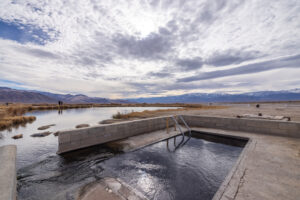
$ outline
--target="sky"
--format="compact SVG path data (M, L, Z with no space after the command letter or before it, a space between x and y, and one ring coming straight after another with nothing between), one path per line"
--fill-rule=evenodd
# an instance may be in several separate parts
M188 93L238 93L269 90L285 90L300 88L300 0L294 0L182 0L134 0L130 1L88 0L0 0L0 85L14 88L46 91L60 93L84 94L89 96L113 98L126 98L176 95Z

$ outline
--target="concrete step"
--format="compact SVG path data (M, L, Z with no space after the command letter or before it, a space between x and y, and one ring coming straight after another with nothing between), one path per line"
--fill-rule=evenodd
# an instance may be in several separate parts
M133 151L140 148L144 147L169 138L181 134L179 130L174 130L174 127L170 127L172 128L169 128L169 132L165 129L160 130L135 136L129 137L128 138L115 141L107 143L106 145L116 151L126 152ZM182 131L187 131L187 129L182 127Z

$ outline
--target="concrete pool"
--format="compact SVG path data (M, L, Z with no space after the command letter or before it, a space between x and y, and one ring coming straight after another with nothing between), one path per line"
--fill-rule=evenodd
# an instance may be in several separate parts
M113 185L119 185L122 190L136 194L136 199L183 199L180 195L184 193L184 199L294 199L300 196L299 187L299 149L300 141L299 137L300 123L260 120L252 120L218 117L196 116L184 116L185 120L192 126L193 136L186 144L176 150L172 149L174 142L173 136L177 136L177 143L181 140L178 131L173 130L172 124L169 123L171 130L166 129L166 117L154 118L101 126L97 126L79 130L70 130L62 132L59 136L59 153L64 152L61 156L54 155L38 162L18 170L18 199L44 199L93 199L91 194L104 195L116 194ZM120 150L127 153L117 153L113 150ZM105 199L123 199L118 197ZM198 182L203 184L197 188ZM197 168L203 169L202 174ZM199 155L193 152L201 152ZM225 159L219 155L225 155ZM105 145L94 145L104 143ZM215 172L221 176L214 175ZM208 174L213 175L206 178ZM112 148L118 146L122 148ZM196 193L200 190L201 194ZM209 185L208 189L205 184ZM222 147L226 147L225 151Z
M115 154L109 149L102 146L94 147L66 154L59 160L53 158L31 166L19 170L19 184L18 195L19 199L61 199L67 196L75 198L77 194L76 185L83 187L87 183L108 177L120 179L149 199L170 199L174 200L183 199L212 199L215 193L238 158L247 141L243 139L213 135L206 133L192 132L192 137L185 136L186 143L179 148L175 149L182 137L181 135L170 138L127 153ZM50 194L56 191L56 196Z
M104 161L102 166L108 171L106 176L120 178L132 187L144 194L149 199L154 199L177 200L184 199L188 200L197 199L212 199L215 193L238 158L245 145L247 140L218 136L205 133L192 132L192 137L185 136L187 142L183 145L175 150L175 146L179 144L182 136L177 136L148 146L138 150L123 154L118 155L108 160ZM176 145L173 144L176 138Z

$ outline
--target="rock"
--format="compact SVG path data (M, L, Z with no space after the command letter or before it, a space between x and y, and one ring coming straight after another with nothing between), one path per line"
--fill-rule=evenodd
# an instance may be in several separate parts
M61 131L58 131L53 133L54 136L58 136L60 132Z
M31 137L44 137L49 135L53 132L46 131L48 132L36 133L31 135Z
M89 127L89 124L80 124L76 126L76 128L80 128Z
M17 134L19 135L15 135L11 138L15 139L18 139L23 138L23 134Z
M51 126L55 126L55 124L49 124L51 125L47 125L39 127L38 130L44 130L50 128Z

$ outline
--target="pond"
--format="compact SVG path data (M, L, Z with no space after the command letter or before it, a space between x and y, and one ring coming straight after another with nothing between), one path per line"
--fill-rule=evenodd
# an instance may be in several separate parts
M128 113L132 111L157 110L160 109L169 109L169 107L92 107L94 108L72 109L64 110L60 113L58 110L36 111L25 114L36 116L37 120L32 123L17 127L19 128L14 128L0 132L4 136L0 141L0 146L9 144L13 144L17 145L17 168L20 168L38 161L45 160L47 157L56 155L58 140L53 134L45 137L31 137L30 134L39 133L47 131L54 132L67 129L73 129L76 125L85 123L91 126L96 125L103 120L112 118L112 115L118 112L123 113ZM39 127L51 124L55 124L55 125L46 130L38 130ZM23 134L23 138L15 140L11 138L11 137L17 134Z

